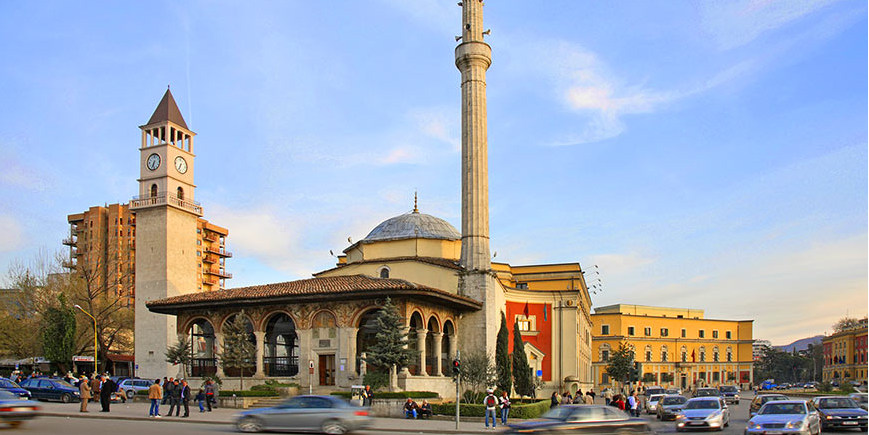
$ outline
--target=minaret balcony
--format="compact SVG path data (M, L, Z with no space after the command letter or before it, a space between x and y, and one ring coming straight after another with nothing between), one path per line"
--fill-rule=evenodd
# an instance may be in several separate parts
M203 216L203 210L199 202L187 200L163 193L156 196L137 196L132 199L130 203L130 210L134 210L157 206L167 205L184 210L188 211L199 216Z

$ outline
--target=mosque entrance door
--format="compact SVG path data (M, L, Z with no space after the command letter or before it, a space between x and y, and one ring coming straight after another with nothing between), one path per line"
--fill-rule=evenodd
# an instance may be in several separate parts
M319 355L319 385L323 386L330 385L335 385L335 354L329 354L327 355Z

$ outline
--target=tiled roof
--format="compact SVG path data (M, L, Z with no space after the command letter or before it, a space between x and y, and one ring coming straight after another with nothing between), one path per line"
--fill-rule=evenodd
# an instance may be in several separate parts
M482 304L470 298L403 280L388 278L376 278L364 275L350 275L346 276L322 277L301 280L206 292L193 293L147 302L146 306L154 312L173 314L183 308L197 308L232 305L260 305L281 302L306 302L316 300L342 300L365 298L389 295L406 295L446 303L468 310L475 310L481 308Z
M188 128L178 107L169 89L167 90L151 117L146 125L150 125L156 123L166 121L170 121L186 129Z
M349 263L342 264L339 266L312 274L318 276L324 273L336 270L350 265L380 263L387 263L407 261L416 261L420 262L457 270L462 270L462 268L457 261L443 258L431 257L401 256L403 257L394 257L368 260L356 261Z

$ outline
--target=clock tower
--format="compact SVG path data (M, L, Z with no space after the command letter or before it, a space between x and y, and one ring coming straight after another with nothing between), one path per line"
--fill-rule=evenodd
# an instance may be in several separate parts
M140 126L141 132L139 194L130 203L130 210L136 214L135 263L135 358L138 369L135 375L150 379L175 375L178 369L165 361L165 350L177 342L176 317L152 313L145 307L147 302L197 291L197 219L202 216L202 208L195 200L193 139L196 134L189 130L171 93L168 89L147 124Z

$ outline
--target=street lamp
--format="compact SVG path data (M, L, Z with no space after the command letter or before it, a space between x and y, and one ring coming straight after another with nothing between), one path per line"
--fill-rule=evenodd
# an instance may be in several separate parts
M94 377L98 372L98 367L97 369L98 359L97 354L98 350L97 331L97 322L94 316L89 313L83 309L80 305L76 304L73 306L78 309L85 314L93 319L94 325Z

